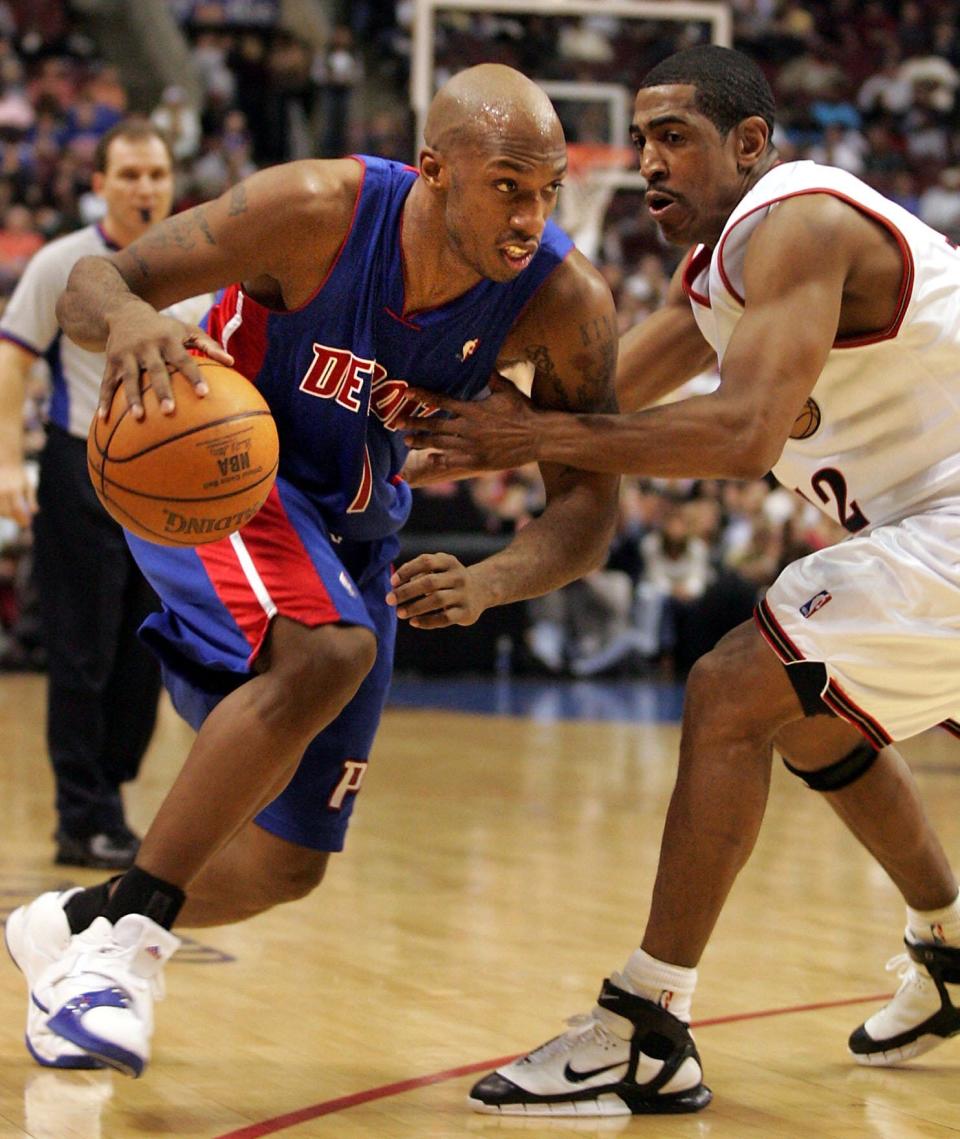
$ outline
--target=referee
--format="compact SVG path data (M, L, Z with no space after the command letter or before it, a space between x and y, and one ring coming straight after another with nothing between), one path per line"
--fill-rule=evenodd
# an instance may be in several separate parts
M126 822L120 787L136 777L155 725L160 679L158 664L138 639L137 628L158 601L130 556L122 531L98 503L86 470L85 439L96 407L105 357L85 351L60 333L54 307L74 264L84 255L101 255L125 246L170 213L174 188L173 159L168 142L149 121L133 118L118 123L99 141L92 186L107 206L103 221L48 243L31 259L0 320L0 513L26 526L34 516L34 576L45 627L48 659L47 742L55 783L57 864L111 869L132 864L140 842ZM24 463L23 408L29 372L38 356L48 363L52 387L36 494ZM175 306L175 315L193 324L204 312L210 300L204 296Z

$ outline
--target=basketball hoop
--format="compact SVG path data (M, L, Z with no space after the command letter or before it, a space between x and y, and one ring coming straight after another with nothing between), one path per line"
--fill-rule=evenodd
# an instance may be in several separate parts
M622 186L642 183L639 173L630 170L636 164L636 155L631 147L592 142L567 144L568 169L558 208L558 222L573 239L580 251L590 260L595 260L600 250L604 218L615 191Z

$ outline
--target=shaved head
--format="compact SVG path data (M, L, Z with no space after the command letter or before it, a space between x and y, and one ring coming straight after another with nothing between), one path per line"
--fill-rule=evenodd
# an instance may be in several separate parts
M499 64L482 64L457 73L438 92L429 109L424 132L426 145L442 153L449 153L465 145L489 147L517 132L528 133L562 142L563 131L555 110L546 93L532 81L515 69Z
M406 234L416 233L427 247L442 247L455 270L495 281L511 281L530 264L557 201L568 163L563 129L547 93L520 72L501 64L482 64L457 73L442 87L431 103L424 129L424 143L419 156L420 176L410 191L404 213Z

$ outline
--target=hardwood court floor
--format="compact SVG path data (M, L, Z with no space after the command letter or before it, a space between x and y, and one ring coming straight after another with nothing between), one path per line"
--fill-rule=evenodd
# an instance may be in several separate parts
M657 723L577 722L393 708L386 717L347 849L314 897L241 926L199 932L167 969L168 999L159 1006L154 1061L144 1078L42 1071L31 1063L20 1042L24 1000L20 976L0 960L0 1139L262 1139L498 1139L620 1135L669 1139L929 1139L960 1135L960 1041L907 1070L863 1070L846 1058L845 1036L896 982L882 967L899 950L903 913L895 892L818 799L778 770L758 850L740 880L703 965L694 1015L714 1104L700 1116L596 1121L501 1119L470 1114L463 1099L476 1074L562 1030L564 1017L590 1008L604 971L619 967L640 936L673 769L677 728ZM0 887L7 910L46 887L99 880L97 873L61 874L50 862L50 784L42 744L42 677L0 676L0 787L4 805L0 849ZM960 863L959 752L947 735L935 732L905 747L949 848ZM131 819L144 827L191 737L166 706L143 778L130 797Z

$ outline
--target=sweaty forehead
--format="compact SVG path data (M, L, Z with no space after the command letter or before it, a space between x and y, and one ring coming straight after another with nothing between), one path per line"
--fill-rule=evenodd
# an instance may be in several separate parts
M508 130L501 134L487 134L477 138L473 153L488 168L503 166L518 169L540 166L562 169L566 169L567 159L566 146L562 134L547 133L534 130Z

